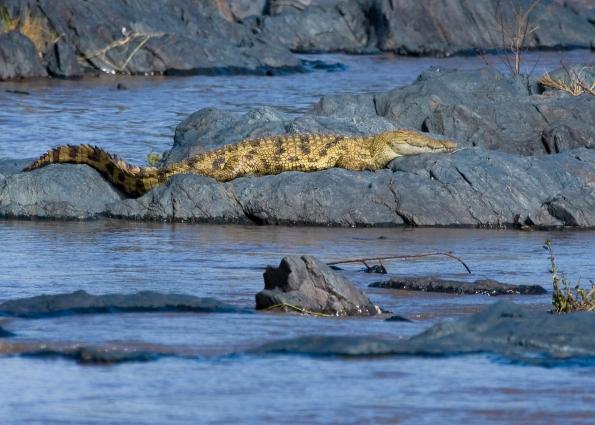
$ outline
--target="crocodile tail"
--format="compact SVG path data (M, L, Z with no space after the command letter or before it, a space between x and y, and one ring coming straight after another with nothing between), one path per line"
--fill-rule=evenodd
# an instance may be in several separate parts
M138 197L162 183L160 180L161 175L158 169L153 167L148 167L142 168L137 166L133 166L113 155L98 147L84 144L76 146L69 145L56 147L43 155L37 160L22 171L30 171L55 163L62 163L85 164L90 166L103 175L107 180L130 196Z

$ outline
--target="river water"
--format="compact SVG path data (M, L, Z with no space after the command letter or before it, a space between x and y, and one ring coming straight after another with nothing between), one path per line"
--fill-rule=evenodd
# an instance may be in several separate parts
M347 423L427 424L446 423L559 423L590 424L595 416L595 367L544 368L515 364L489 354L442 358L388 357L356 359L236 354L268 341L304 335L368 335L396 338L417 334L437 322L469 314L496 300L490 297L411 294L367 288L368 283L388 277L360 272L359 266L347 266L344 273L382 307L415 320L411 323L385 322L379 319L331 319L269 313L237 314L150 313L73 316L37 320L13 319L1 325L18 335L11 342L30 341L163 347L192 358L170 357L147 363L128 363L112 366L83 366L68 360L0 356L0 424L108 424ZM312 254L325 261L353 258L452 250L472 268L468 276L459 263L443 258L388 263L389 273L407 275L437 274L442 277L472 280L487 277L511 283L541 284L551 291L548 259L541 244L551 238L559 266L572 281L595 282L595 231L528 232L446 229L346 229L130 223L122 221L64 222L0 220L0 300L83 289L94 294L151 290L213 297L246 308L254 307L254 294L263 287L262 273L266 264L277 265L285 254ZM96 143L141 164L149 151L168 150L176 124L200 107L213 106L241 112L258 105L275 105L293 114L304 110L322 94L387 90L410 82L429 65L464 68L482 67L482 58L428 59L329 55L313 58L346 63L347 71L272 77L219 77L90 79L76 82L1 83L0 97L0 157L34 157L56 143ZM550 296L510 296L505 299L547 310ZM536 73L557 66L561 54L541 54ZM567 63L593 61L590 52L569 52L563 54ZM125 84L129 90L115 90L117 82Z

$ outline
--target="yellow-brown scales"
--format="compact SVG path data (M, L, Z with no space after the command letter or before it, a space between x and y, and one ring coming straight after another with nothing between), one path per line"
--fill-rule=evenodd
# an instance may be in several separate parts
M86 164L96 169L116 186L131 196L139 196L169 180L173 175L185 173L197 174L211 177L218 181L224 182L246 175L272 175L287 171L317 171L336 167L352 170L377 170L383 168L393 159L399 156L424 153L453 151L457 146L454 142L447 140L438 140L418 132L407 130L397 130L382 133L374 136L362 137L336 135L310 134L283 135L259 139L248 140L203 153L163 168L132 166L99 148L86 145L57 147L42 156L24 171L29 171L54 163L67 163Z

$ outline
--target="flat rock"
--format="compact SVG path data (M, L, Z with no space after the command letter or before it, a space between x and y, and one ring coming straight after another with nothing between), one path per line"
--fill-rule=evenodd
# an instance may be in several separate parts
M368 316L381 313L380 308L375 305L360 291L348 281L315 258L310 256L289 256L282 259L278 268L268 266L264 274L265 289L256 295L256 309L266 309L284 305L293 306L309 312L341 316Z
M111 365L129 362L143 362L154 361L164 357L177 356L174 352L163 347L146 344L118 343L87 344L83 343L64 343L52 341L11 341L0 344L0 356L20 356L38 358L61 358L67 360L72 360L78 363L88 365Z
M464 294L477 294L493 296L502 295L541 295L548 292L541 286L537 285L516 285L503 283L490 279L483 279L470 282L440 279L436 277L393 277L389 281L379 282L375 282L369 285L371 287L413 291Z
M257 353L304 354L318 356L372 356L381 355L432 356L445 356L484 353L496 354L512 361L546 367L560 365L587 364L592 365L595 361L595 334L591 331L595 325L595 315L588 312L573 313L562 315L556 315L505 302L499 302L474 315L455 321L442 322L414 337L397 340L367 336L308 336L267 343L251 351Z
M105 211L108 204L121 199L121 194L97 172L93 169L84 165L52 165L26 173L13 174L0 181L0 215L7 217L70 219L87 219L94 218Z
M140 198L122 200L108 205L107 214L112 217L151 221L168 221L212 223L242 223L246 224L252 222L245 214L243 209L226 186L220 184L208 177L193 175L177 175L163 186L151 191Z
M16 174L21 173L23 169L32 163L36 158L20 159L4 158L0 158L0 173L6 177Z
M212 298L201 298L189 295L175 294L165 294L149 291L143 291L133 294L117 294L93 295L81 290L70 293L51 295L44 295L6 301L0 304L0 315L29 318L40 318L79 314L98 314L128 312L193 312L198 313L221 312L236 312L240 310L235 307Z

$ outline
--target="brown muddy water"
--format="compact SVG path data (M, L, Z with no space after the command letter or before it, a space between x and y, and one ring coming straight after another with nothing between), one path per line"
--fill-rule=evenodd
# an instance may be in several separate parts
M98 346L153 347L182 355L149 362L101 366L81 365L66 359L0 355L0 424L214 424L243 423L350 424L523 423L586 424L595 423L595 366L545 368L516 364L490 354L443 358L393 357L352 359L281 355L233 354L282 338L311 335L365 335L400 338L419 333L438 321L467 315L496 300L492 297L417 294L367 288L368 283L389 277L362 273L359 266L348 266L343 273L380 305L415 322L384 322L379 319L337 319L263 313L248 314L134 313L55 317L48 319L3 319L1 326L17 335L0 344L27 344L35 340L53 344L93 344ZM208 296L252 310L255 293L263 288L262 271L267 264L276 265L285 254L310 254L328 260L454 250L474 271L468 276L458 263L442 258L388 263L389 274L428 275L471 280L487 277L510 283L540 284L551 291L548 259L542 245L545 239L552 239L559 266L571 280L595 281L595 231L526 232L449 229L367 229L148 224L109 220L86 222L47 222L0 220L0 301L29 296L85 290L94 294L150 290ZM213 106L243 112L257 105L276 105L293 114L303 111L322 94L387 90L411 81L429 65L470 68L483 66L481 58L423 59L328 55L313 58L346 63L348 71L273 77L220 77L91 79L77 82L3 83L0 87L0 157L34 157L51 146L64 143L96 143L141 164L150 150L163 151L170 146L175 125L200 107ZM500 298L542 309L549 309L550 295ZM550 69L558 65L560 54L542 54L538 68ZM568 63L593 60L590 52L564 52ZM115 91L116 82L123 82L129 90ZM7 93L7 89L25 91L31 94Z

